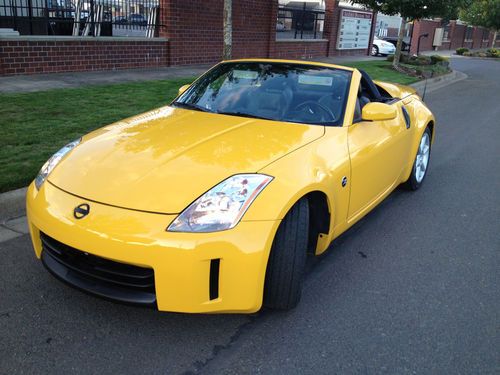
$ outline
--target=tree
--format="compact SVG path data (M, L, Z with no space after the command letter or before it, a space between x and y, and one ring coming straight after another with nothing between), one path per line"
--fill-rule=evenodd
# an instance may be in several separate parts
M436 17L449 18L457 9L465 4L467 0L353 0L352 2L363 5L375 11L390 15L400 15L402 18L402 23L400 29L393 63L393 67L397 70L400 59L402 42L405 28L407 22L429 17Z
M472 0L467 6L462 8L459 13L460 20L464 21L471 25L484 27L494 31L494 44L496 40L497 33L500 28L500 0Z

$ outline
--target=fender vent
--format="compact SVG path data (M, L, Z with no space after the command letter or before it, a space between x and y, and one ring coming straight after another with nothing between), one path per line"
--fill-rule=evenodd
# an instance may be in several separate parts
M219 277L220 263L220 259L212 259L210 262L210 266L209 289L209 299L212 300L217 299L219 296Z
M407 110L404 106L400 107L402 108L403 115L406 123L406 128L409 129L411 124L410 116Z

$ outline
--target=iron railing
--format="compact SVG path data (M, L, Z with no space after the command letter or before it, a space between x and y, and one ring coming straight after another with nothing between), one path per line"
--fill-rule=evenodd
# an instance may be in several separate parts
M0 0L0 28L11 28L17 31L22 35L62 35L85 36L118 36L151 37L157 36L159 27L158 18L158 0Z
M309 8L307 3L305 2L299 5L288 5L279 7L277 20L276 31L277 39L321 39L323 36L323 32L325 16L325 10L321 8Z

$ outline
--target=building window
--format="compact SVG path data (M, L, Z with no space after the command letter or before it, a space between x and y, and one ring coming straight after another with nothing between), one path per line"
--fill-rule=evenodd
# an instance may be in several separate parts
M449 41L449 37L450 29L451 28L449 23L443 27L443 41Z
M489 30L483 29L482 40L484 42L488 42L489 40Z
M322 39L323 33L325 14L325 5L324 0L308 1L279 0L279 5L276 29L276 39Z
M465 41L472 41L473 39L473 27L469 26L466 29L465 37Z

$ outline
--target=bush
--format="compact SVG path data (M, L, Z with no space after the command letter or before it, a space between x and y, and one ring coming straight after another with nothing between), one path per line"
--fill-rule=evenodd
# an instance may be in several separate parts
M423 55L419 55L417 58L417 65L429 65L433 64L432 59L430 56Z
M464 55L464 53L469 52L469 49L468 48L460 47L462 48L457 48L456 50L456 54L459 55Z
M430 57L432 64L436 64L442 62L448 62L449 60L449 59L443 56L437 55L432 55Z
M394 54L390 54L392 55L388 55L386 59L387 61L392 62L393 62L394 58Z
M472 56L472 53L469 51L467 51L463 53L463 56Z
M487 53L488 57L500 57L500 49L490 48L486 50L486 55Z

